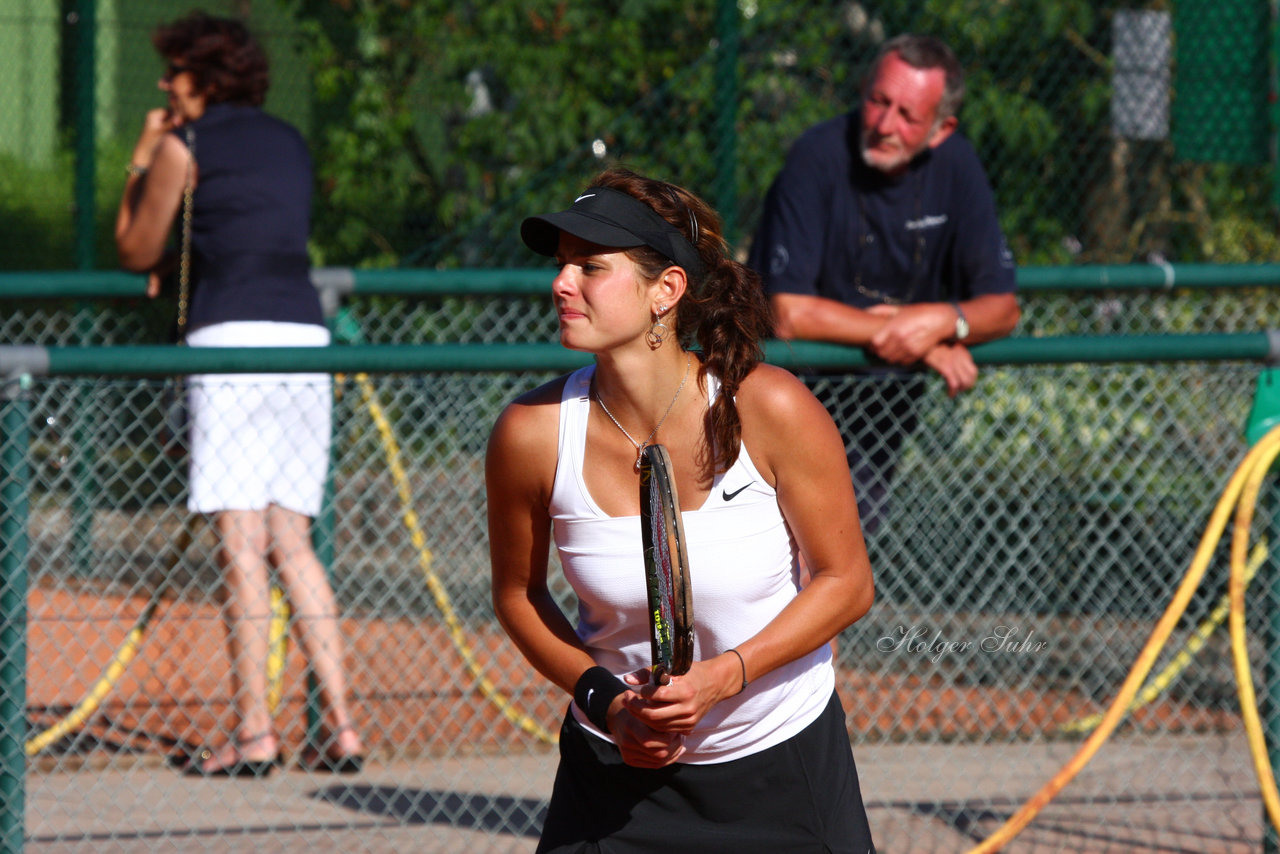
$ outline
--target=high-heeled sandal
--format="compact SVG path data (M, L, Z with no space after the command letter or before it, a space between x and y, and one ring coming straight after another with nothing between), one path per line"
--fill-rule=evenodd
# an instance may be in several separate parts
M330 734L327 739L322 739L325 748L310 747L303 751L298 760L298 767L302 770L313 772L341 774L355 774L362 770L364 759L363 754L334 753L333 750L336 746L336 736L346 732L356 732L352 724L345 724Z
M240 778L241 777L267 777L281 762L279 752L269 759L257 760L248 760L239 755L243 748L276 736L273 731L269 730L250 736L238 736L234 742L238 757L231 763L210 769L205 769L205 763L215 755L215 751L207 746L196 752L183 770L184 775L191 776Z

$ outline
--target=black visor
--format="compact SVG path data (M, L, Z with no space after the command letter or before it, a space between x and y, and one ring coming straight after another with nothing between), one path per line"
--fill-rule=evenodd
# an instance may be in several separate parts
M521 237L529 248L540 255L555 256L558 250L560 233L564 231L586 241L604 246L621 249L643 246L652 248L683 268L691 279L701 278L704 268L698 252L683 234L643 202L625 193L608 188L592 187L579 196L569 210L525 219L521 226Z

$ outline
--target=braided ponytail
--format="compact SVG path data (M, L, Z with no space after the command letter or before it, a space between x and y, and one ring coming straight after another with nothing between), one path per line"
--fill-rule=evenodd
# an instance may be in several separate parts
M695 334L703 352L703 367L720 378L722 389L710 410L709 429L716 471L725 471L737 461L741 440L741 423L735 400L740 384L764 357L760 341L771 332L767 303L758 274L733 260L721 256L716 266L709 266L703 286L693 300L702 310Z
M596 177L590 184L622 191L646 203L684 235L699 253L706 271L697 281L690 277L689 288L676 313L675 333L683 348L696 343L702 353L701 383L708 371L718 377L722 388L709 412L707 435L712 453L708 455L709 475L729 469L738 459L741 442L741 422L735 399L741 383L764 357L761 341L771 333L769 309L758 273L729 258L719 215L702 199L681 187L642 176L617 166ZM643 275L655 280L673 262L653 249L643 246L626 250Z

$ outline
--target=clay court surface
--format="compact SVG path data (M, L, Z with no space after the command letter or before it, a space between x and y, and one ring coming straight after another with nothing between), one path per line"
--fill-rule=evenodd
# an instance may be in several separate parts
M448 631L439 621L367 619L344 618L352 686L372 751L408 744L468 744L472 750L508 750L512 741L529 739L490 702L463 697L475 694ZM226 732L229 677L222 624L215 605L163 602L144 636L140 652L102 705L116 737L131 749L187 743L210 732ZM1071 692L1004 689L930 682L916 675L870 674L846 668L840 672L839 688L849 714L850 732L877 732L916 739L948 740L1001 735L1031 736L1050 731L1103 707ZM46 725L85 696L147 605L147 597L37 589L30 593L28 708L45 711L35 721ZM497 626L467 628L466 640L485 669L485 675L518 711L554 734L565 707L553 701ZM1191 733L1232 727L1231 714L1163 700L1138 711L1133 718L1146 731ZM283 698L277 718L287 743L300 739L305 688L301 655L291 644L283 684ZM107 717L98 715L94 726L106 726Z
M371 758L361 775L336 779L290 770L259 782L185 779L168 766L166 758L231 725L225 716L229 683L221 623L215 606L165 601L150 626L140 652L76 741L66 738L32 761L27 783L27 851L278 850L350 851L531 851L554 771L554 748L521 731L472 689L445 628L419 622L345 618L354 695ZM854 750L880 854L966 851L992 831L1076 752L1078 741L975 741L977 732L1032 735L1098 709L1078 697L924 684L919 680L845 671L839 685L854 734L874 729L915 733L910 742L863 744ZM1007 851L1250 852L1259 850L1263 809L1242 735L1223 714L1209 715L1165 701L1141 713L1146 726L1114 740ZM35 589L30 593L28 704L38 731L82 699L146 605L146 598ZM549 732L556 731L564 703L546 693L499 632L469 629L468 640L497 689ZM286 745L301 744L305 721L301 658L291 649L277 721Z

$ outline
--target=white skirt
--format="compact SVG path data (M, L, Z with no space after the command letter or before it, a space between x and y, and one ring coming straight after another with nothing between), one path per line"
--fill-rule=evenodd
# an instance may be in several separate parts
M192 512L210 513L228 510L264 510L271 504L313 517L320 511L328 469L332 413L332 381L329 374L255 373L251 374L202 374L189 377L190 437L190 475L188 507ZM199 347L328 346L330 338L327 328L318 325L261 321L237 321L209 325L188 333L187 345Z

